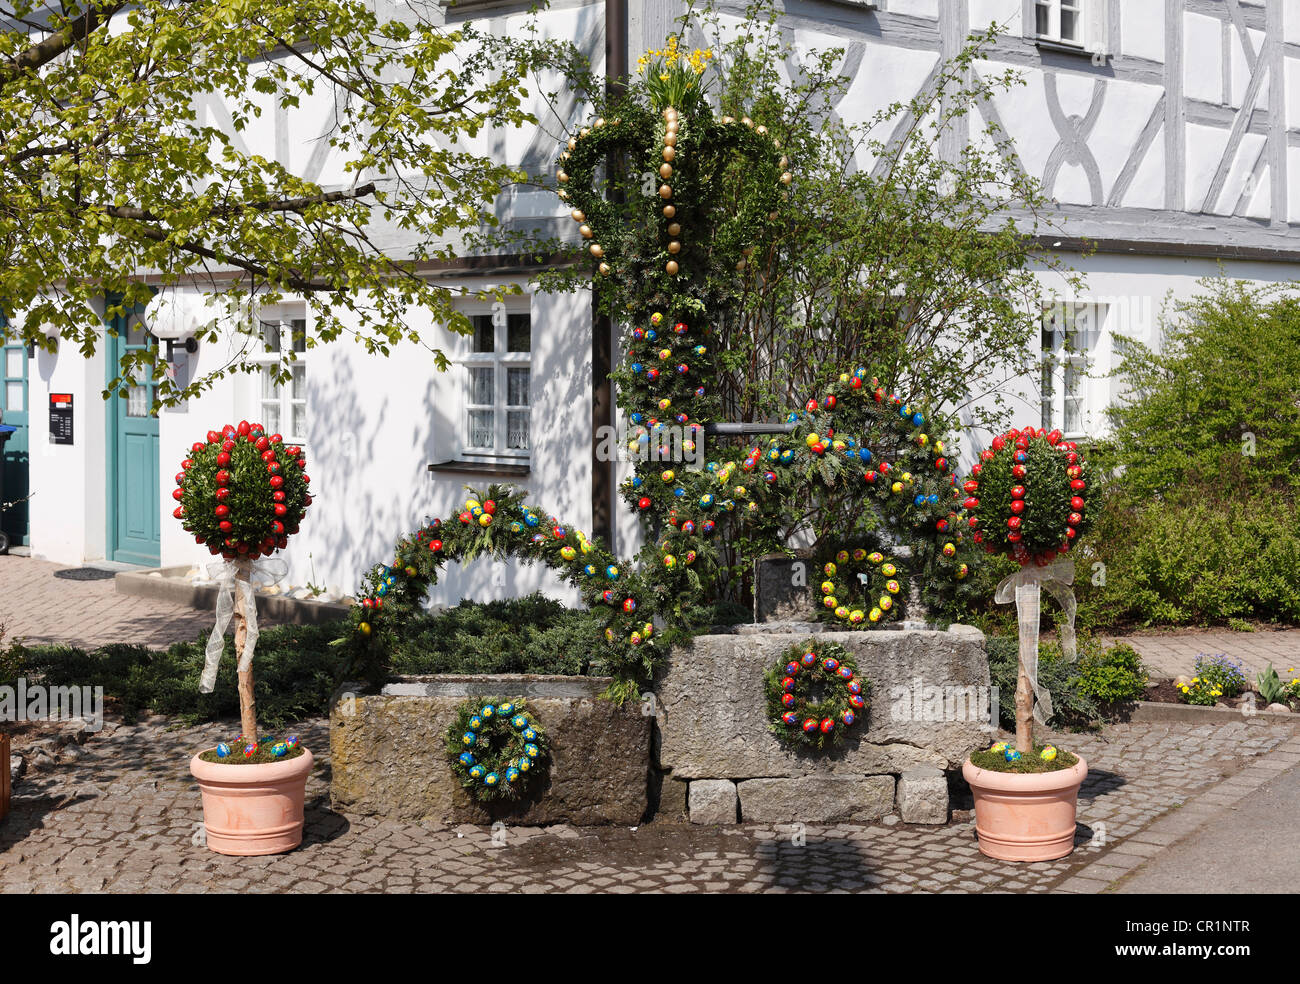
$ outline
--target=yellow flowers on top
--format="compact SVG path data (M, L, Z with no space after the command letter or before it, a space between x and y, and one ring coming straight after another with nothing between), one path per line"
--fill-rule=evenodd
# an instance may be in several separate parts
M679 68L685 65L697 75L703 74L709 62L713 59L714 55L711 49L696 49L688 54L681 50L677 36L669 36L666 49L652 49L637 60L638 73L644 73L648 67L662 62L665 69ZM664 81L668 81L669 75L667 71L659 73L659 78Z

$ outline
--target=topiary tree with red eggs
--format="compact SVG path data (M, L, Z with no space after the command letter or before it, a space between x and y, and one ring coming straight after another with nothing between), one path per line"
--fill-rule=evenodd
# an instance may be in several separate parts
M1052 714L1050 694L1037 686L1037 659L1040 589L1046 587L1060 602L1068 615L1062 626L1062 648L1069 660L1074 658L1073 626L1075 602L1069 586L1073 580L1073 563L1064 558L1088 531L1093 519L1087 503L1086 463L1074 442L1064 441L1061 432L1025 427L995 437L961 488L968 494L963 503L974 538L989 554L1004 554L1019 563L1023 571L1002 581L995 596L998 603L1016 602L1020 626L1019 667L1016 695L1016 747L1023 755L1032 751L1033 718L1045 722Z
M257 733L251 659L257 636L255 599L251 588L255 561L287 546L289 536L296 534L311 500L305 458L300 447L285 444L280 434L267 435L261 425L244 421L207 434L207 442L195 442L176 477L177 488L172 495L179 503L173 514L198 543L226 561L215 573L222 586L216 627L209 641L201 691L211 692L224 642L223 631L232 613L236 621L235 647L239 662L238 686L243 734L255 740Z

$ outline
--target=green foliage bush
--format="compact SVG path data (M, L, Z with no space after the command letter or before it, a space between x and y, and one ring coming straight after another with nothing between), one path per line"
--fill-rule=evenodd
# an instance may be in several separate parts
M460 673L532 673L580 675L601 673L601 667L589 661L603 623L586 611L567 609L557 602L537 595L482 604L467 601L445 612L416 619L394 659L394 671L401 674ZM106 697L119 699L124 716L131 721L145 711L173 715L188 724L236 716L239 711L233 641L228 639L214 693L199 693L206 637L158 651L131 644L113 644L89 651L67 646L11 647L0 650L0 685L23 675L57 686L102 686ZM326 714L337 686L350 677L347 648L335 643L350 634L347 620L312 626L275 626L261 631L255 658L255 694L260 725L270 733L304 718ZM721 613L700 612L704 620Z
M1126 644L1120 644L1103 650L1098 646L1089 646L1088 651L1081 655L1078 665L1079 690L1102 704L1114 704L1134 701L1142 696L1149 678L1136 650Z
M1118 495L1109 498L1093 541L1093 560L1104 564L1104 583L1099 585L1089 575L1078 578L1082 618L1095 626L1137 622L1143 624L1207 624L1247 617L1271 621L1300 622L1300 516L1294 503L1274 494L1260 494L1239 500L1221 498L1203 488L1161 500L1130 504Z

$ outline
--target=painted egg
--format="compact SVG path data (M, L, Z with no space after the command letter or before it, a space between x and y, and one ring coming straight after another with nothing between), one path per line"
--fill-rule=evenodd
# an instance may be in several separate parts
M619 569L613 565L606 566L605 573L608 580L617 580L619 576Z
M853 708L861 710L865 707L865 700L859 695L851 695L848 699L850 704Z
M625 599L622 605L623 611L627 613L634 611L636 607L636 600L630 597Z
M819 725L820 731L824 734L830 734L833 732L835 724L833 719L828 717L822 720Z
M813 733L817 731L819 724L817 720L810 718L802 722L802 728L805 733Z
M782 714L781 719L784 724L791 726L798 724L798 716L792 711L787 711Z
M838 605L838 599L833 595L828 595L823 598L823 605L829 610L834 610Z
M513 717L510 724L516 729L522 729L526 727L528 723L527 717L522 714L518 714Z
M824 595L834 593L835 587L832 581L825 581L821 583L821 589Z
M1059 751L1052 745L1047 745L1040 751L1040 758L1045 761L1052 761L1056 759Z
M525 755L530 759L536 759L540 754L540 750L538 746L534 744L529 744L524 747Z
M577 553L575 548L565 545L567 546L562 547L560 552L563 559L569 561L576 559Z
M271 750L273 755L276 757L283 757L289 752L289 746L283 742L279 742L274 745Z
M841 713L841 721L846 726L850 726L856 721L856 716L852 710L847 709Z
M508 783L513 783L519 778L520 774L519 769L513 766L509 766L504 773L504 780Z
M899 582L892 579L886 582L886 590L892 594L896 594L901 590Z
M521 732L525 741L531 742L536 740L538 736L536 730L530 727Z
M863 561L867 555L866 549L858 548L853 551L852 557L854 561L859 562Z
M467 746L471 747L475 745L477 738L476 733L468 731L462 735L462 743Z
M827 577L832 577L836 575L837 568L834 562L829 562L825 564L823 569L824 573Z
M897 569L895 565L891 563L886 563L881 566L881 572L885 577L890 578L894 577L897 573Z
M837 674L841 679L848 680L852 679L854 672L852 668L846 664L841 664L836 671Z
M788 675L780 681L782 687L784 691L791 691L795 688L796 681L793 676Z
M879 621L882 616L882 611L877 607L873 607L868 614L868 618L872 623Z
M492 718L495 713L495 709L493 705L487 704L480 709L479 715L486 720Z
M508 716L514 713L515 709L515 704L508 702L497 706L496 713L502 716Z
M855 609L850 612L849 621L853 624L859 624L866 619L865 613L859 609Z
M477 731L482 725L482 719L476 715L471 717L468 723L470 729Z
M852 694L856 695L861 693L861 682L855 679L850 679L846 685L847 690Z
M664 316L661 312L653 312L650 318L650 322L653 326L657 327L662 324Z
M826 672L833 673L837 671L840 665L838 660L832 657L828 657L822 661L822 667Z
M800 668L800 663L792 661L785 664L784 673L789 676L797 674Z
M880 564L884 559L884 555L879 552L872 552L867 557L868 561L873 564Z
M835 608L834 614L838 619L845 620L849 618L849 609L845 606L840 605Z
M806 666L812 666L817 660L816 653L810 650L804 653L801 657L802 664Z
M1011 747L1005 749L1003 754L1005 761L1010 762L1019 761L1022 756L1020 751Z
M219 743L216 747L216 753L219 758L227 758L231 753L231 749L226 743Z
M458 757L461 764L467 767L473 766L475 763L475 759L471 752L464 752Z
M878 604L882 611L889 611L893 605L893 601L891 597L887 595L883 595L878 599Z
M497 785L499 781L499 777L497 773L488 773L482 777L485 785L489 786L493 786Z
M706 520L701 527L703 533L708 534L712 533L716 526L715 522L712 520Z
M796 696L792 693L784 693L781 697L781 702L784 707L791 708L796 704Z
M483 776L487 773L483 766L476 764L469 769L469 776L475 780L483 778Z

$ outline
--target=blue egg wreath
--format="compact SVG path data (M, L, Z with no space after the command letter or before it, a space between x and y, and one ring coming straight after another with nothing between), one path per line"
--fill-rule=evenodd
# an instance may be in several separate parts
M463 787L479 802L522 799L542 785L549 767L549 741L522 699L476 698L463 702L457 710L456 720L446 733L446 747L452 770L460 779Z

